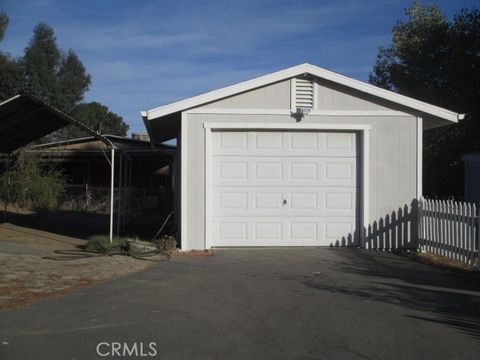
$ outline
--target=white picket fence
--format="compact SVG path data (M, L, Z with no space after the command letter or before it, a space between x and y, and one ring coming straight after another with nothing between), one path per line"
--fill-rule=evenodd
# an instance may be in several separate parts
M421 251L432 253L446 257L471 265L478 265L479 249L480 242L479 235L479 218L478 207L474 204L461 202L424 199L419 201L418 221L419 233L418 245Z

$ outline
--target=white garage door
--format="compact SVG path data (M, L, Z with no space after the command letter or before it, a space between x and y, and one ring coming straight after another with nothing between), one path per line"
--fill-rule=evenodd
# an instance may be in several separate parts
M355 230L357 197L357 135L351 132L222 131L212 132L210 187L210 219L212 246L327 246L348 237Z

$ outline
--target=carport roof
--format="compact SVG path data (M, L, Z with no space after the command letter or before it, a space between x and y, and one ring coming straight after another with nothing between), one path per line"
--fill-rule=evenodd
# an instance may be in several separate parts
M34 96L26 93L22 93L15 96L0 103L0 153L10 153L21 148L26 145L67 125L74 124L84 129L111 147L113 145L110 141L76 120L64 113Z

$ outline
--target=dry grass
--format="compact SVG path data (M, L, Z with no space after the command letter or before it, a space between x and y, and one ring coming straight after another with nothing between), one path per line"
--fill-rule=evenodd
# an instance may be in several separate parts
M27 281L23 280L17 280L3 285L0 289L0 310L12 309L21 307L47 298L61 296L66 294L76 289L88 286L95 282L90 279L84 278L75 278L77 279L70 280L68 284L62 283L66 287L58 289L52 288L39 291L35 291L31 288L31 284Z
M214 252L211 250L200 250L180 251L178 250L171 253L172 256L185 257L203 257L214 256Z
M438 255L429 253L417 253L416 255L417 259L426 264L438 267L472 273L477 272L476 268L472 265L469 265L462 262Z

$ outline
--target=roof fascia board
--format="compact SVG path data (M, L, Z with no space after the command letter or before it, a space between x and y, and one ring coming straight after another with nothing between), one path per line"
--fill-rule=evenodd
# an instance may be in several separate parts
M307 72L319 77L354 89L389 101L439 117L456 123L462 117L461 114L433 105L421 101L410 97L406 96L360 81L309 64L304 64L309 70Z
M150 120L175 112L184 110L239 93L243 92L272 83L288 79L289 78L297 76L305 72L305 64L296 66L266 75L232 85L216 90L202 94L173 103L169 104L147 111L147 118Z
M217 100L273 83L288 79L303 74L310 74L318 77L356 90L371 95L438 117L455 123L462 118L462 114L458 114L449 110L396 93L353 79L310 64L302 64L253 79L199 95L173 103L162 106L145 112L141 112L142 117L147 120L152 120L172 113L186 110Z

